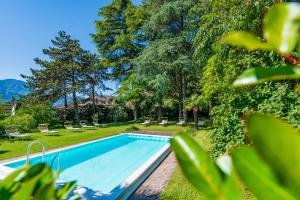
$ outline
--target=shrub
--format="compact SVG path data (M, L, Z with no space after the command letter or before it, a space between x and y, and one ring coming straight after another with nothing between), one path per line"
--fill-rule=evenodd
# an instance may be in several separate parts
M109 116L107 116L109 120L109 121L118 122L127 121L129 120L129 116L126 109L123 108L119 106L115 106L111 108L109 108L107 115Z
M247 112L256 111L260 111L266 113L270 113L287 120L295 126L299 126L300 106L300 98L293 90L292 84L279 82L277 83L269 83L251 88L245 89L224 89L224 93L220 94L217 99L220 104L213 108L211 114L213 118L213 126L214 128L211 133L212 140L214 144L213 151L215 158L225 152L229 152L234 147L246 143L246 139L243 133L243 130L245 122L242 120Z
M134 131L138 131L139 129L139 128L133 125L131 125L127 128L126 129L125 131L129 132Z
M36 121L34 119L32 115L26 114L21 114L23 115L18 115L9 117L4 120L3 123L4 127L13 127L18 128L20 132L31 132L35 129L36 125Z
M22 107L17 111L17 115L19 115L28 114L32 116L35 122L35 126L38 126L38 124L48 123L48 124L52 125L57 123L58 121L58 117L56 111L47 105L43 104L38 104L34 105L27 105L23 107Z

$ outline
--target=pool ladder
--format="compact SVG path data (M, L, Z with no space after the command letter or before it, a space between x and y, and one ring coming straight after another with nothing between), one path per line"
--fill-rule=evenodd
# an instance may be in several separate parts
M58 179L59 177L60 163L60 159L59 154L58 154L54 156L51 162L51 167L53 170L53 166L56 159L57 159L57 165L56 174L55 174Z
M41 144L42 148L42 162L45 162L45 154L46 148L44 143L38 140L32 142L28 145L27 149L26 164L30 164L30 151L33 144ZM57 178L59 176L60 164L60 159L59 154L58 154L54 156L51 162L51 167L53 170L53 166L56 159L57 159L57 165L56 174Z
M33 144L41 144L42 146L42 162L46 161L45 160L45 154L46 148L44 143L38 140L32 142L28 145L27 150L27 155L26 159L27 157L26 162L28 164L30 164L30 151Z

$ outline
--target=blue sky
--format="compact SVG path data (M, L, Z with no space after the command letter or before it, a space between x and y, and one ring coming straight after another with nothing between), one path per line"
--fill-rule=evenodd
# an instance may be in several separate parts
M30 67L36 67L32 59L38 57L43 58L42 49L51 46L50 40L56 35L59 30L64 30L74 38L79 39L82 47L96 53L95 45L91 41L90 34L95 32L94 20L99 19L97 15L99 8L112 2L112 0L1 0L0 5L0 79L5 79L10 78L21 79L20 74L30 74ZM115 88L115 83L108 83L111 87ZM141 0L134 0L137 5Z

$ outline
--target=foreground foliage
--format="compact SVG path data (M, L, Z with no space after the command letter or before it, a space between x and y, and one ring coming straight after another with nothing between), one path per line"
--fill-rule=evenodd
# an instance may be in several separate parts
M194 186L199 190L205 194L208 199L240 199L241 197L237 174L251 192L259 199L299 199L299 178L300 176L294 167L298 165L300 138L297 130L281 120L270 116L259 114L250 114L247 126L249 133L249 137L253 140L254 148L248 147L241 147L232 151L231 158L227 156L220 157L215 163L209 156L202 147L189 136L187 134L176 136L172 142L172 146L182 167L184 173ZM280 145L280 151L277 150ZM286 137L287 133L289 137Z
M41 200L45 199L54 200L62 200L66 198L75 186L77 182L72 182L66 183L58 188L57 189L56 182L56 176L54 172L45 164L37 164L39 165L31 166L27 165L22 168L17 170L0 182L0 194L1 200L11 200L32 199ZM79 199L75 196L68 198L72 199Z
M300 139L299 130L285 122L272 116L256 113L251 113L247 118L247 130L249 138L253 144L251 147L240 147L231 151L231 157L227 155L219 158L215 162L211 160L206 152L193 139L186 135L179 135L172 140L172 145L183 171L192 184L199 190L203 192L208 199L240 199L237 175L258 199L299 199L300 174L295 170L299 164L299 152ZM291 54L296 47L296 43L298 43L298 32L300 13L300 4L279 4L270 9L265 20L265 35L267 42L263 43L247 33L241 32L231 34L226 36L226 40L232 44L248 47L250 49L258 49L275 50L280 53L284 53L287 61L293 60L292 64L296 64L299 60ZM293 72L289 71L292 69L289 66L278 68L278 71L271 69L260 69L258 74L246 72L234 83L237 85L248 85L263 82L259 77L264 77L265 81L270 80L287 79L293 79L298 77L297 73L298 69Z

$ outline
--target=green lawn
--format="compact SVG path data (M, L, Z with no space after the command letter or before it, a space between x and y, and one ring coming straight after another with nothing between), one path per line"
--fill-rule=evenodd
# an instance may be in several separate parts
M184 176L179 166L178 166L172 176L167 186L161 195L160 199L163 200L171 200L169 199L176 200L202 200L206 199L204 195L203 195L194 188L187 180ZM208 134L208 130L200 130L202 131L198 131L193 134L194 137L201 146L207 150L211 147L211 144L210 139ZM242 199L247 200L254 199L252 194L247 190L245 188L242 184L241 186L242 190Z
M170 180L167 186L163 192L160 199L163 200L171 200L169 199L176 200L201 200L205 199L202 194L199 193L186 179L182 173L180 167L177 167ZM205 149L209 149L211 146L207 130L203 130L195 133L194 132L194 137Z

